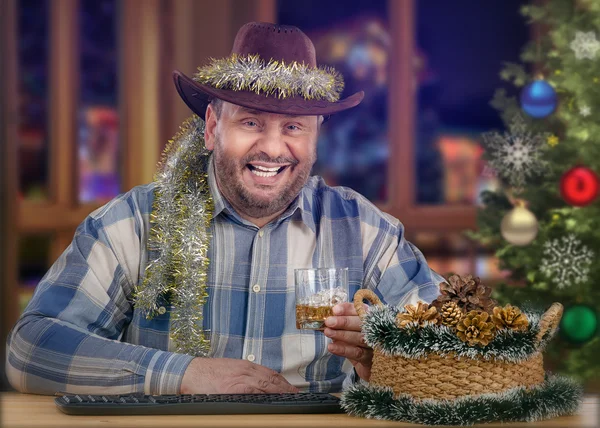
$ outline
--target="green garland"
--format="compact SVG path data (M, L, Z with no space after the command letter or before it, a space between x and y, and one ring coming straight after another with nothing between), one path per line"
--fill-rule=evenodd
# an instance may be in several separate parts
M406 358L416 359L424 357L433 352L445 356L453 355L459 357L493 359L501 361L518 363L528 359L537 352L541 352L556 332L551 330L538 344L536 339L539 329L540 313L532 312L525 313L529 321L529 327L524 331L519 331L508 329L498 331L493 340L486 347L472 346L461 340L452 329L447 326L427 323L423 328L416 323L410 323L404 328L399 328L396 324L396 315L402 310L395 307L384 305L380 306L372 306L365 316L362 329L366 343L370 346L379 350L385 355L402 356Z
M361 383L353 385L343 392L341 399L341 406L349 415L376 419L402 421L431 425L470 425L478 423L527 421L532 422L575 413L579 406L582 398L582 388L575 382L567 378L556 376L547 376L545 383L528 390L521 386L499 393L474 396L467 396L453 400L418 400L406 394L401 394L395 397L391 388L377 386Z
M217 59L211 59L211 64L199 68L193 79L199 83L210 85L218 89L227 89L235 91L250 91L283 98L300 96L308 100L326 100L330 102L338 101L344 87L343 77L331 67L325 67L317 68L295 62L287 63L271 59L269 62L265 62L259 55L242 56L233 54L227 58Z

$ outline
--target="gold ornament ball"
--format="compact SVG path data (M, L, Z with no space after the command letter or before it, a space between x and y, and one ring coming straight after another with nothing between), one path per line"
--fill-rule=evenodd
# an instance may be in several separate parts
M524 246L529 244L536 238L538 231L538 223L534 214L526 208L522 206L517 206L505 215L501 223L501 233L504 239L510 243L517 246Z

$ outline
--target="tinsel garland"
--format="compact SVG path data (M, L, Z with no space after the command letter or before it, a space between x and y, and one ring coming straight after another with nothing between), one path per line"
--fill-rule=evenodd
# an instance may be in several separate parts
M208 182L208 167L211 152L206 149L204 139L204 121L197 116L191 116L183 125L164 151L161 164L155 177L156 185L152 212L150 218L151 228L148 244L149 254L157 254L156 258L149 260L142 283L136 288L134 299L136 307L142 310L148 319L156 315L158 308L157 300L161 296L167 297L173 307L171 314L171 336L177 352L197 356L208 356L210 345L203 332L203 308L207 295L206 290L207 272L209 264L208 251L210 240L210 223L214 210Z
M235 91L249 91L284 98L300 96L308 100L326 100L330 102L338 101L344 87L343 76L331 67L311 67L303 63L292 62L287 64L283 61L271 60L267 62L256 55L241 56L237 54L233 54L228 57L220 59L212 59L210 64L199 69L192 79L200 83L209 85L219 89L227 89Z
M396 324L396 316L400 310L392 306L371 306L363 321L362 329L366 343L386 355L416 359L424 357L433 352L442 355L453 355L459 357L493 359L510 362L518 363L528 359L537 352L541 352L554 335L555 331L548 332L538 345L536 337L539 331L540 313L532 312L524 312L530 322L526 331L520 331L508 329L498 331L493 340L487 346L472 346L462 341L452 329L446 326L428 323L423 328L414 322L409 324L404 328L399 328Z
M478 423L527 421L532 422L575 413L580 405L583 392L580 385L568 378L557 376L548 376L543 384L528 389L519 387L498 393L463 397L453 400L416 399L403 393L395 397L391 388L361 383L350 386L342 393L341 406L349 415L375 419L401 421L431 425L472 425Z

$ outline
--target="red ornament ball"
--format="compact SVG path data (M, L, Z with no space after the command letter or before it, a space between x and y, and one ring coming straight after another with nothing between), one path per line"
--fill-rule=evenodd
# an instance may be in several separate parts
M600 188L599 179L595 172L588 168L583 166L576 166L564 173L561 178L560 185L560 191L562 196L566 202L574 206L585 206L591 203L598 195Z

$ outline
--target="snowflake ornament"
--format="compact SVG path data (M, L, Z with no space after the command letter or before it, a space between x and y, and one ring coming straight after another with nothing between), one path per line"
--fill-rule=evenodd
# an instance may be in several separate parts
M497 132L487 132L482 135L483 143L490 156L490 165L505 179L514 187L521 188L529 178L535 175L544 173L547 163L540 157L546 145L549 133L532 135L522 117L518 114L509 126L510 133L505 132L503 136Z
M589 32L584 32L578 31L574 40L570 44L571 49L575 52L576 59L595 59L597 53L600 48L600 42L596 39L596 35L593 31Z
M593 251L583 245L572 233L559 239L555 239L544 244L544 257L541 263L540 271L545 275L561 289L587 281L592 261L594 257Z
M591 114L591 108L587 105L582 105L579 110L579 114L584 117L590 116Z

